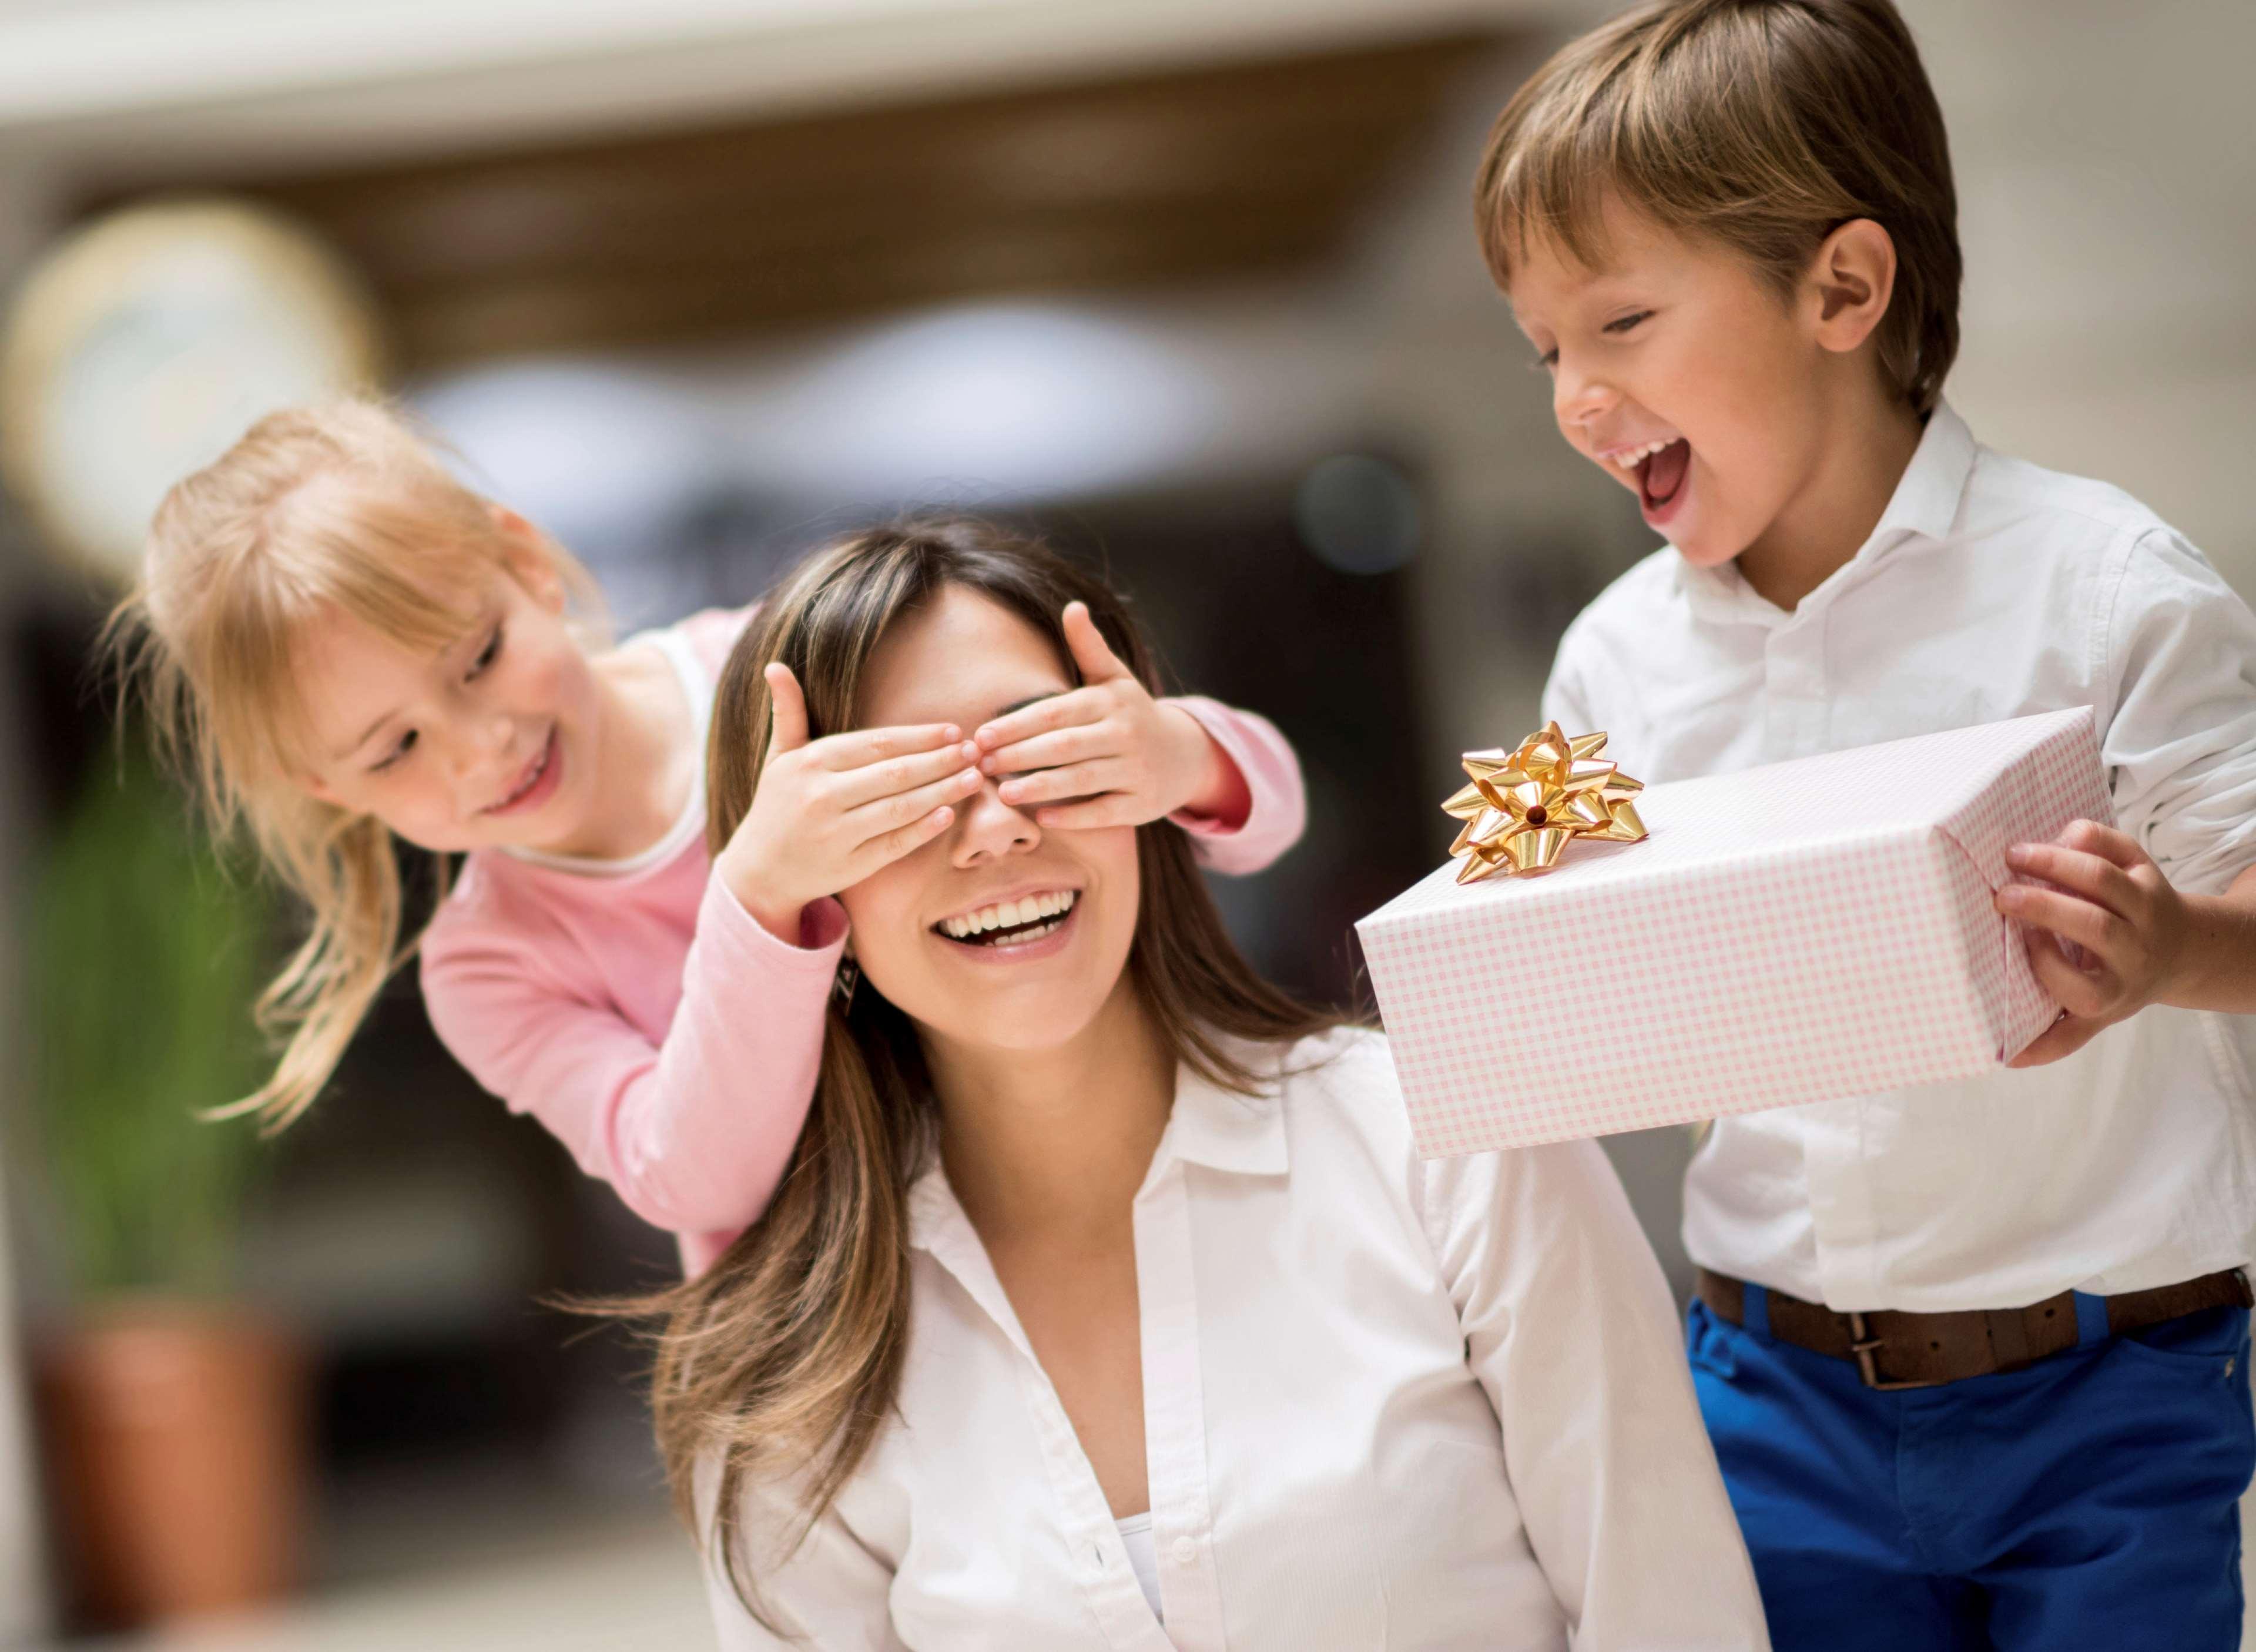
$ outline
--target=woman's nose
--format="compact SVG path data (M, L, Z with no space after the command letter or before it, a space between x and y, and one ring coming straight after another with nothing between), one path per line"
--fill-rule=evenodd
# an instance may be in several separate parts
M977 865L1032 847L1040 842L1040 830L1032 814L1001 801L998 779L990 778L973 794L956 805L954 858L958 866Z

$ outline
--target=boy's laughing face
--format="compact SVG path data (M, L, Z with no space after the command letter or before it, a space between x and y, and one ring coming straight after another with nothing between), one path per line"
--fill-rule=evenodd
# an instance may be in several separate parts
M1826 469L1829 399L1822 392L1830 371L1822 299L1786 298L1738 252L1687 237L1611 197L1600 215L1602 267L1586 266L1551 237L1532 233L1512 273L1510 296L1515 316L1553 379L1555 415L1568 442L1639 497L1645 520L1696 566L1717 567L1790 527L1799 505Z

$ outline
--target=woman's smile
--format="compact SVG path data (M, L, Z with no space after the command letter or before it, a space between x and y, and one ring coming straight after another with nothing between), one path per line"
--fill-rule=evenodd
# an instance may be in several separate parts
M952 951L969 959L987 963L1022 963L1054 956L1070 943L1082 893L1078 888L1054 887L1040 888L964 909L930 926L932 935Z
M1071 946L1078 932L1073 920L1081 910L1081 903L1075 903L1056 914L960 939L934 930L942 946L971 964L1033 964L1057 955Z

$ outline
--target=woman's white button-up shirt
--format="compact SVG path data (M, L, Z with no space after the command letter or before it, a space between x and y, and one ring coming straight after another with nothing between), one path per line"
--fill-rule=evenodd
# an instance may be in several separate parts
M1752 1576L1697 1413L1667 1288L1605 1159L1590 1142L1424 1164L1414 1157L1385 1040L1348 1030L1285 1051L1274 1094L1242 1098L1182 1073L1171 1119L1134 1204L1148 1480L1165 1628L1146 1602L1097 1481L970 1225L936 1167L913 1189L913 1331L896 1417L842 1494L787 1560L752 1546L753 1571L774 1614L826 1648L1258 1649L1365 1648L1752 1648L1767 1645ZM712 1593L725 1649L780 1646L716 1576ZM779 1487L745 1511L756 1532L792 1517Z

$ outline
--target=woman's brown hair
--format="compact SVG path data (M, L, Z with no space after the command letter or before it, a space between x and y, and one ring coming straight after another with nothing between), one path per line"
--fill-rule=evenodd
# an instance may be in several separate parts
M814 1103L773 1202L711 1270L663 1296L652 1402L662 1455L686 1515L714 1498L710 1541L741 1599L761 1613L744 1553L742 1495L753 1483L787 1480L799 1491L795 1543L862 1463L894 1403L907 1340L910 1285L907 1193L932 1151L932 1106L920 1041L910 1020L865 982L846 1006L830 1000ZM806 695L811 738L853 727L862 673L887 630L948 586L978 592L1040 632L1075 675L1061 618L1068 603L1082 601L1110 647L1147 688L1159 688L1153 657L1119 598L1099 577L1030 538L977 519L920 520L855 534L815 553L772 595L725 664L716 693L709 760L709 840L717 852L749 809L765 759L772 717L764 667L779 660L792 669ZM1213 1083L1247 1094L1262 1086L1228 1041L1283 1045L1336 1025L1339 1018L1301 1004L1258 978L1230 941L1181 829L1162 821L1137 829L1141 900L1127 967L1148 1012L1180 1062Z
M1608 192L1673 230L1706 237L1742 254L1781 292L1792 293L1826 237L1844 222L1868 217L1889 232L1899 260L1893 292L1878 332L1879 364L1892 388L1922 416L1934 407L1957 350L1963 259L1956 229L1956 197L1944 122L1908 28L1889 0L1665 0L1629 11L1569 43L1538 69L1513 96L1492 128L1475 187L1477 232L1495 280L1506 289L1531 233L1550 237L1586 265L1603 262L1598 213Z

